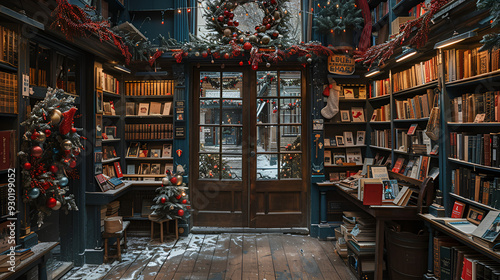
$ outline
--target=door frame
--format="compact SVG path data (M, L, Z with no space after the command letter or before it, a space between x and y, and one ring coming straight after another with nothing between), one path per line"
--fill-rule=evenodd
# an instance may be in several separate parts
M192 82L191 87L190 98L191 102L189 126L192 132L189 138L190 160L189 158L190 171L188 176L191 185L198 183L198 173L194 171L199 164L198 155L199 131L198 127L200 118L199 111L199 72L243 72L243 84L250 84L250 87L243 87L243 104L248 104L243 106L243 122L247 123L251 126L255 126L256 122L256 118L252 118L252 109L255 109L256 104L251 98L256 97L256 71L252 70L250 66L245 67L237 66L227 66L223 68L219 65L215 66L212 64L192 64L191 69ZM303 145L302 174L302 190L304 199L301 201L303 212L299 227L304 228L309 226L311 212L310 205L310 197L311 193L310 184L311 180L310 161L309 133L311 132L309 111L310 102L309 93L310 87L308 86L309 78L308 72L309 68L298 67L296 63L284 63L278 67L273 67L261 69L261 71L301 71L302 83L301 89L302 91L302 130L301 145ZM253 198L256 179L247 172L256 170L256 160L251 159L249 145L250 141L256 141L256 134L252 139L250 129L243 129L242 151L243 151L242 181L235 181L243 184L242 190L246 196L246 200L242 199L242 210L241 223L236 223L229 227L243 227L256 228L255 222L252 222L252 207L251 202ZM230 184L234 180L218 180L202 179L209 184L202 189L209 191L214 189L211 183L225 182ZM273 188L279 188L279 185L287 180L264 181L271 183ZM198 199L196 192L190 192L192 200ZM218 185L228 191L235 187ZM194 225L195 221L193 220L193 226L216 226L215 223L211 225ZM194 186L189 188L194 191ZM193 207L194 212L198 210Z

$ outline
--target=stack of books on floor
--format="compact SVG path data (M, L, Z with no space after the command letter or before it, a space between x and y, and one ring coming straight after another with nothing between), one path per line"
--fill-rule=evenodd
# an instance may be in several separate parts
M354 226L348 235L347 241L353 248L359 252L375 252L375 242L376 238L375 227L375 220L374 218L363 213L353 212L344 212L356 220Z
M107 205L107 211L106 215L107 217L118 216L118 211L120 207L120 202L118 201L113 201Z
M347 243L349 232L354 228L355 224L354 219L351 217L350 212L343 212L343 223L340 227L335 229L336 242L335 246L337 254L346 261L348 256L347 247Z
M107 211L107 205L102 205L101 207L100 216L100 220L101 232L105 231L104 230L104 221L106 217Z

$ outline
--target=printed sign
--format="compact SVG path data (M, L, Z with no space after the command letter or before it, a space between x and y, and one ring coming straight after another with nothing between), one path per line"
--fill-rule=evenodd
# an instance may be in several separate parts
M334 54L328 57L328 71L333 74L344 75L351 75L354 73L355 69L355 61L353 58L346 55L340 54Z

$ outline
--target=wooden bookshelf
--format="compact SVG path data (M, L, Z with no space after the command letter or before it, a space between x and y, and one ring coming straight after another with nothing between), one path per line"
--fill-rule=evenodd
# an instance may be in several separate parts
M450 191L449 195L457 200L461 201L474 206L490 211L490 210L497 211L499 210L492 207L475 201L461 196L451 192Z
M438 80L437 80L413 87L395 92L394 91L393 95L395 98L400 97L411 94L414 94L424 90L430 88L436 87L438 84Z
M114 158L105 160L103 158L102 163L102 164L113 163L111 162L119 161L120 159L120 157L118 157Z
M476 168L481 169L486 171L499 172L500 172L500 168L496 167L487 166L479 164L468 162L466 161L453 158L448 158L449 161L454 163L470 167L475 169Z

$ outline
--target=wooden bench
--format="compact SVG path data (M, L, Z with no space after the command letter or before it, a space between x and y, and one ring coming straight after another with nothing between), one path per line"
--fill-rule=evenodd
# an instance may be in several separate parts
M103 234L105 250L104 255L104 262L107 262L109 258L117 258L120 262L121 260L121 243L120 245L122 238L124 241L124 248L127 248L127 238L126 231L129 225L130 225L130 221L124 221L123 224L123 229L120 231L113 233L108 233L104 232ZM116 242L117 254L115 255L108 255L109 251L109 239L111 238L117 238Z
M153 216L149 216L149 218L151 221L151 239L155 238L154 237L154 224L156 223L160 225L160 242L162 242L163 244L164 239L163 224L166 223L167 227L167 234L169 231L169 222L173 220L175 221L175 229L176 239L178 239L178 220L176 219L158 219L157 217Z
M34 253L35 254L22 261L15 267L15 272L8 272L0 273L0 280L9 279L18 279L32 269L38 266L38 279L45 280L47 279L46 263L49 258L51 250L56 247L60 243L56 242L44 242L36 245L31 248Z

